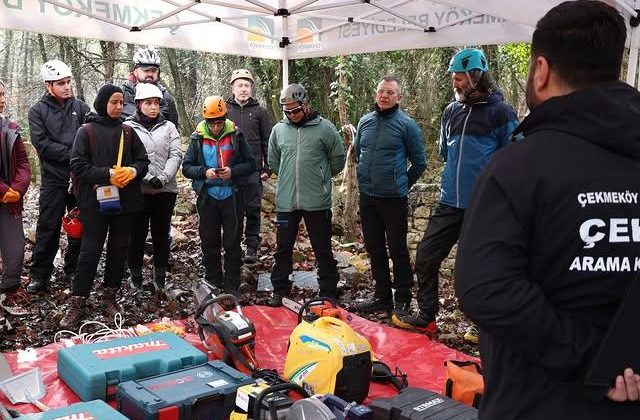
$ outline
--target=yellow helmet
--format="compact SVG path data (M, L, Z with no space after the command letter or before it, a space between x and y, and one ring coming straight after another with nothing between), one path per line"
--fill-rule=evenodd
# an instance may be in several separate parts
M208 96L204 101L203 110L202 114L205 119L213 119L222 118L226 116L227 112L226 104L224 99L220 96Z

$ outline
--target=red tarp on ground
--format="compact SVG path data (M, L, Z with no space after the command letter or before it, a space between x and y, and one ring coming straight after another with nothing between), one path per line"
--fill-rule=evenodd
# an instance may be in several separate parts
M353 319L348 323L358 332L368 339L375 354L393 369L397 366L407 373L410 386L419 387L441 392L445 373L443 362L450 359L465 360L474 360L473 358L434 341L423 335L400 330L352 315ZM262 306L250 306L243 308L243 313L254 322L257 331L256 344L256 358L263 368L275 368L282 373L290 333L297 323L297 316L292 312L284 308L273 308ZM63 407L80 400L58 376L56 366L58 349L63 346L57 342L37 349L37 362L18 363L18 353L5 353L6 358L14 374L20 373L36 367L40 368L48 393L41 401L52 408ZM396 394L390 385L372 384L367 402L373 399ZM197 334L187 334L186 339L200 350L204 351ZM25 413L38 412L36 408L26 404L14 407ZM6 405L10 405L7 399L2 394L0 401Z

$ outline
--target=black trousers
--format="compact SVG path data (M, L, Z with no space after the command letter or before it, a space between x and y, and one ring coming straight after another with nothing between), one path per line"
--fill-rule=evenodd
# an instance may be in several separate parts
M130 243L128 255L128 265L130 269L141 269L143 265L144 250L147 234L151 229L151 233L153 248L153 262L155 267L167 269L170 244L170 236L167 236L167 232L170 228L171 220L177 196L177 193L165 192L154 194L143 194L144 200L144 207L143 211L136 214L134 218L130 239Z
M457 208L439 204L431 215L424 235L417 249L416 258L416 270L418 281L418 289L417 300L421 316L428 320L434 320L438 310L439 270L442 263L449 254L459 237L463 221L465 210Z
M288 277L292 272L293 263L292 258L294 245L297 237L299 224L303 219L308 232L312 247L318 266L319 296L337 298L337 285L339 278L337 267L337 262L333 256L331 244L331 226L332 214L331 210L311 211L298 210L293 212L277 212L277 249L274 256L275 262L272 270L271 281L275 293L285 295L290 290L291 284Z
M73 279L73 296L89 297L96 274L98 265L104 246L105 240L108 234L104 280L104 287L117 288L121 286L123 276L134 214L102 215L94 211L81 211L81 217L83 224L83 234L78 261L77 275Z
M68 192L68 188L64 186L52 186L44 184L40 187L39 206L39 214L36 229L36 241L34 246L30 271L31 277L49 281L54 268L53 262L59 247L61 220L67 209L71 209L76 206L76 201L74 196ZM64 257L64 272L70 275L75 272L80 248L80 240L68 237L68 245Z
M236 292L240 284L240 273L242 262L241 239L242 235L241 222L243 207L242 194L236 193L224 200L216 200L209 196L205 190L199 200L199 231L203 256L203 263L205 270L205 280L229 293ZM222 267L221 245L224 250L224 275Z
M261 203L263 192L263 188L259 170L255 172L247 178L247 184L242 186L245 208L244 215L246 220L244 230L244 242L247 247L257 249L261 242L260 232L261 222Z
M360 193L359 209L365 246L370 258L372 275L375 285L375 298L385 300L392 300L392 288L395 289L395 303L408 303L412 300L411 289L413 280L407 243L407 234L408 206L406 197L372 197ZM393 283L391 279L389 264L389 255L393 262Z

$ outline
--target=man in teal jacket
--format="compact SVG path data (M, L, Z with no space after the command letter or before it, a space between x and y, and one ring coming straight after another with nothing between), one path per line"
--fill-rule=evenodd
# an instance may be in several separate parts
M427 167L423 136L418 124L398 107L402 92L398 81L394 76L388 75L382 78L378 84L375 97L376 103L375 110L363 116L359 122L355 141L356 155L358 159L357 173L360 195L359 208L365 245L371 260L372 277L375 283L375 292L373 298L356 304L356 309L363 313L384 310L405 314L409 312L413 279L407 245L408 191ZM393 284L391 280L389 264L389 254L393 262ZM392 286L395 290L395 296L392 295Z
M277 247L271 279L275 292L267 305L274 306L282 306L282 297L289 293L291 286L289 276L292 271L292 255L300 221L304 219L318 267L319 296L335 298L338 279L337 264L331 249L332 191L332 177L342 171L345 161L345 153L342 139L334 125L311 108L306 91L301 84L291 84L281 91L280 100L285 116L283 120L274 126L269 140L268 155L268 163L273 172L279 176L276 194L277 226Z

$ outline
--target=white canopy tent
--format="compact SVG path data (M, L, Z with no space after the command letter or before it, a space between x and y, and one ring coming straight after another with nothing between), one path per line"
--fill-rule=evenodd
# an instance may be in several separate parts
M88 38L277 59L283 61L283 83L288 83L288 59L294 59L382 51L449 46L496 44L530 41L537 19L562 0L234 0L226 1L202 0L0 0L0 28L23 30L63 36ZM627 78L628 84L635 85L640 39L639 31L630 25L630 56ZM618 8L628 21L635 16L640 0L607 0Z

